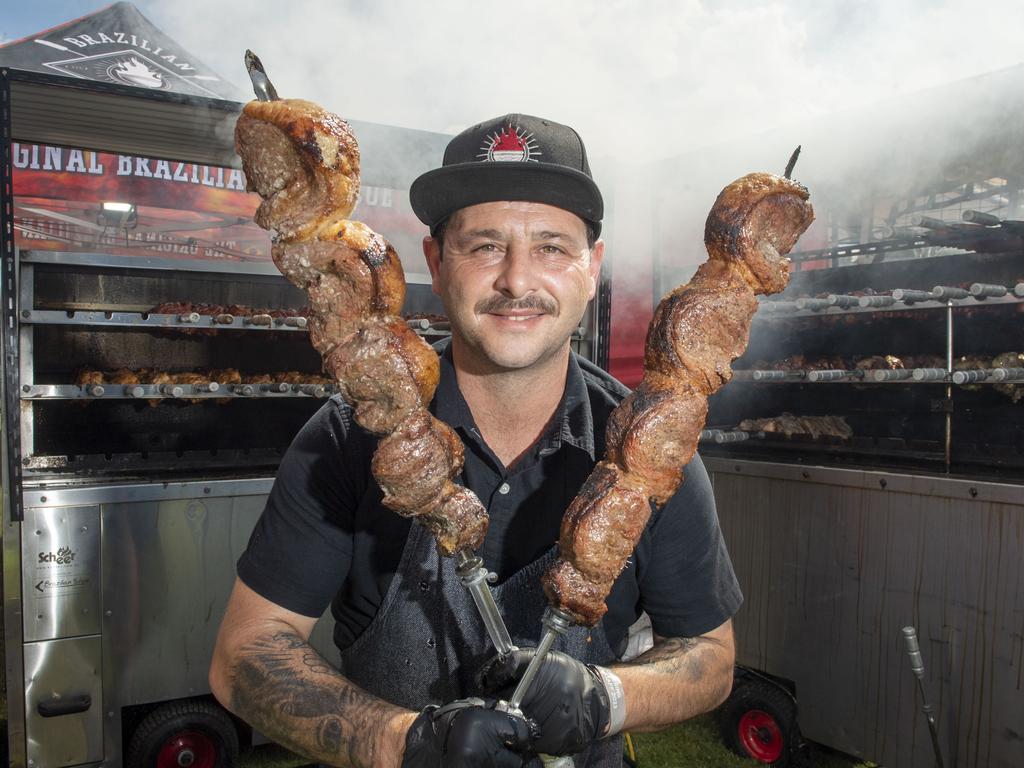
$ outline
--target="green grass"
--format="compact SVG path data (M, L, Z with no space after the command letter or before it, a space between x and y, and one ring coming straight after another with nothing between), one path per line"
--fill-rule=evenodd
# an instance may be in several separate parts
M763 768L765 764L739 757L725 747L721 741L718 729L711 715L705 715L673 728L657 733L636 734L632 737L635 749L638 768ZM811 746L808 768L874 768L868 763L858 763L846 757Z
M736 756L720 742L718 730L710 716L702 716L677 727L658 733L636 734L632 737L636 752L638 768L763 768L763 764ZM279 747L268 745L243 754L239 762L239 768L293 768L309 763ZM858 763L848 758L829 753L820 749L813 749L809 768L873 768L871 763Z

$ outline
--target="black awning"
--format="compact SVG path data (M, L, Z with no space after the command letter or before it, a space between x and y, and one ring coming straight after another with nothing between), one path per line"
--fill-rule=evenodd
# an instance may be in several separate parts
M65 76L135 88L234 101L246 101L252 96L221 77L145 18L130 2L118 2L94 13L0 46L0 66L26 71Z

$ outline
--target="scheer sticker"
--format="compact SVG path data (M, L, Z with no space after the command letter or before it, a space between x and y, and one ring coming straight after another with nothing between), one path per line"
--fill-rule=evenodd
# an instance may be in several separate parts
M91 578L87 571L80 563L78 557L79 553L70 546L58 546L56 549L37 553L36 574L33 586L36 598L49 598L78 592L91 584Z
M509 123L505 129L487 136L477 157L483 161L506 162L540 162L536 159L542 154L531 134Z

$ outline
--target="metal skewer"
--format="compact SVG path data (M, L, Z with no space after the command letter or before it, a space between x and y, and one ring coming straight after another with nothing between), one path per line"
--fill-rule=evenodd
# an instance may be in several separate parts
M247 49L245 55L245 65L253 85L254 91L258 100L263 101L267 101L280 100L275 88L270 81L258 56L251 51Z
M492 642L499 654L504 656L517 649L510 637L509 633L491 594L488 584L492 576L484 566L481 557L464 550L455 554L456 571L462 583L470 593Z
M562 635L568 630L572 623L570 617L560 610L549 606L545 611L542 622L545 629L537 648L518 684L508 702L509 711L516 713L520 711L520 705L545 658L558 637Z
M785 168L784 174L784 178L791 179L791 175L801 151L801 145L798 145L792 154Z

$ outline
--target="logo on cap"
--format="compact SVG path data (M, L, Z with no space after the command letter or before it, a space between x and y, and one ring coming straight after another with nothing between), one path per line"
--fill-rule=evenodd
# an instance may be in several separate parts
M505 129L487 136L477 157L482 161L509 162L538 162L537 157L541 155L536 142L531 134L510 123Z

